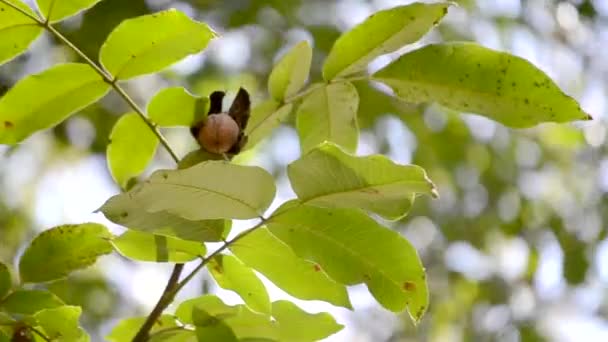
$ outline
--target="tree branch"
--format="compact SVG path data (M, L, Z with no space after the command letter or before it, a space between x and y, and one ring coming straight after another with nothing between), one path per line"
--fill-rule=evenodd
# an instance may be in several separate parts
M95 71L101 76L104 81L110 85L139 116L156 136L165 149L176 163L179 163L179 159L165 138L160 132L154 123L146 116L144 112L126 92L118 85L117 80L100 66L92 60L81 50L52 26L49 22L41 17L37 17L20 8L7 0L0 0L0 1L34 21L40 26L44 28L60 41L71 49L91 67ZM168 281L164 291L151 313L133 341L143 341L147 340L149 331L155 322L165 309L173 300L175 293L175 289L178 284L180 276L184 266L183 264L176 264Z

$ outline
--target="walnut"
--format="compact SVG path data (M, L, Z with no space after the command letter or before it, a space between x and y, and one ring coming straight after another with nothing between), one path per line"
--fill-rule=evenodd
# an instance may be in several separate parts
M241 149L245 146L247 139L244 133L250 114L250 102L249 95L246 90L240 88L228 112L222 112L222 100L226 93L219 91L213 92L210 96L210 108L206 118L205 118L191 127L191 132L194 137L202 148L208 152L218 154L227 154L234 155L239 153Z

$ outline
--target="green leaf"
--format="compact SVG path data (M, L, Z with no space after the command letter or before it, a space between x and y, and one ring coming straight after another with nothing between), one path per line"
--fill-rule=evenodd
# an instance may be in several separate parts
M167 10L126 20L117 26L110 34L100 49L100 60L105 69L117 79L127 79L137 76L159 71L165 68L189 55L197 53L205 48L211 39L217 36L215 32L204 23L198 22L191 19L183 13L175 9Z
M9 5L0 2L0 65L4 64L25 51L29 46L42 32L43 28L32 19L24 15ZM12 4L33 16L35 16L34 12L25 4L18 0L10 0Z
M297 128L303 154L325 141L333 142L342 146L349 151L354 152L357 147L359 130L357 120L358 95L355 87L350 82L341 82L319 87L306 96L298 109L297 116Z
M332 48L323 66L323 79L328 80L355 73L364 69L370 61L379 56L396 51L405 45L412 43L418 40L440 21L446 13L450 4L445 2L430 4L416 3L397 7L377 12L370 16L366 20L338 38Z
M0 99L0 144L14 144L23 140L34 132L54 126L65 119L71 114L98 100L108 92L110 85L104 82L100 76L87 64L69 63L55 66L38 74L30 75L22 79Z
M279 322L280 338L281 341L302 342L321 340L343 329L343 325L336 323L335 319L330 314L326 313L311 314L301 309L293 303L285 300L272 302L272 315Z
M248 219L260 217L273 200L275 193L274 178L266 171L259 167L235 165L224 161L207 161L189 168L180 170L161 170L154 172L147 181L136 186L128 192L113 197L100 209L108 218L120 216L124 214L117 205L108 205L109 201L137 202L138 207L152 214L163 212L179 216L187 220L219 219L223 218L232 219Z
M400 165L381 155L358 157L347 154L337 146L330 143L326 143L312 150L288 166L288 174L292 187L300 200L309 205L333 208L360 208L377 214L387 219L396 220L404 216L410 210L415 194L429 194L436 197L437 193L434 185L428 178L425 171L416 165Z
M123 320L119 322L105 338L109 342L130 342L135 336L139 329L145 321L147 317L131 317ZM174 316L165 314L161 316L158 320L156 320L149 333L153 335L157 331L178 326Z
M410 243L398 233L380 225L376 221L359 211L351 209L328 209L296 204L292 200L278 209L268 222L268 229L277 237L293 248L294 252L301 257L306 258L318 263L332 279L347 285L365 283L372 294L381 305L394 312L399 312L407 308L411 316L416 322L420 320L428 305L428 293L424 270L416 251Z
M523 58L486 48L469 42L450 43L429 45L404 55L373 75L374 79L383 82L393 88L398 96L412 103L435 102L456 110L475 113L486 116L507 126L518 128L530 127L542 122L562 122L591 119L590 115L583 111L575 100L563 93L555 83L542 71Z
M317 264L300 258L286 245L274 236L265 228L259 228L231 245L230 250L242 261L250 267L261 273L283 290L294 297L306 300L322 300L346 308L352 308L346 288L342 285L329 278Z
M190 330L182 329L159 331L150 336L148 342L191 342L196 341L196 336L195 331Z
M51 23L63 20L93 6L101 0L71 0L67 1L63 0L36 0L39 9L43 16Z
M255 313L251 311L244 305L229 306L222 302L217 296L209 295L205 295L200 297L185 301L181 303L176 311L176 315L181 322L187 324L194 324L197 328L197 335L199 339L207 341L216 339L211 339L210 336L221 336L225 338L229 341L232 334L227 334L226 327L230 328L233 334L238 340L247 339L267 339L274 340L278 339L279 331L276 323L271 321L270 317ZM205 328L203 331L199 328Z
M121 254L128 258L141 261L166 262L184 263L205 256L206 252L205 244L199 242L189 241L171 237L141 232L134 230L129 230L111 241L116 250Z
M36 313L34 317L38 323L44 330L46 334L44 334L53 341L62 342L84 342L89 341L89 338L82 328L79 327L79 322L78 322L82 309L76 306L62 306L55 308L42 310Z
M309 74L312 58L312 49L307 41L302 41L294 46L289 52L284 55L274 67L269 77L268 84L269 93L275 100L280 101L295 94L304 86Z
M25 251L20 260L19 267L22 282L43 282L63 278L73 271L85 268L93 264L99 256L110 253L113 249L108 241L112 236L105 226L95 223L86 223L77 225L64 225L52 228L39 234L31 243Z
M1 301L0 302L0 310L15 314L31 315L44 309L50 309L60 307L64 305L62 300L52 293L44 290L19 290L14 292L13 292Z
M0 299L1 299L6 296L12 287L12 280L10 271L8 267L4 264L0 262Z
M126 189L130 180L143 172L146 167L153 158L159 141L157 137L137 113L132 112L121 116L114 126L110 135L110 142L107 148L107 159L110 172L115 180L121 188Z
M184 87L170 87L160 91L149 101L147 112L151 120L160 126L166 127L175 126L191 126L205 117L209 109L209 99L206 97L198 97L189 93Z
M211 153L201 148L190 152L179 161L178 165L178 169L185 169L209 160L225 160L225 156L221 154Z
M152 213L147 211L140 201L126 196L119 195L111 198L106 202L102 208L106 217L113 222L134 230L161 235L171 236L186 240L199 241L220 241L227 236L230 231L231 225L231 221L221 220L188 220L176 215L165 211L161 211Z
M209 261L208 268L210 273L221 288L234 291L244 300L245 304L254 311L266 315L270 315L271 307L269 296L264 285L254 272L235 257L230 255L218 255Z
M293 108L293 104L289 103L284 105L279 108L280 103L273 100L268 100L255 107L252 112L250 120L245 132L248 137L247 147L252 147L270 135L272 131L280 125L287 117L291 112Z
M205 295L187 300L181 303L176 310L175 314L179 321L185 324L194 324L196 316L193 309L198 308L213 316L218 316L223 318L237 315L240 311L239 307L226 305L221 299L214 295Z
M10 325L16 321L9 315L3 312L0 312L0 326L3 326Z
M233 331L226 323L210 315L202 310L198 309L196 310L197 320L196 331L197 341L214 341L233 342L237 342L238 339Z

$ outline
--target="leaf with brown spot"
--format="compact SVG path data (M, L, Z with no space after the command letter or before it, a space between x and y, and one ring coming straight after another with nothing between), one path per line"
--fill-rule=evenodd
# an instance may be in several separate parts
M95 263L99 256L111 253L112 247L109 241L112 236L105 226L95 223L87 223L76 225L65 225L52 228L39 234L25 251L19 262L19 270L22 282L44 282L63 278L73 271L85 268Z

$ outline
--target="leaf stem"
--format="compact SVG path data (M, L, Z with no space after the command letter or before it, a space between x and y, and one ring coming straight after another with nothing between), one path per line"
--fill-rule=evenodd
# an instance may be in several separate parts
M144 323L132 340L132 342L143 342L148 340L150 331L165 309L170 305L174 298L176 293L175 289L178 284L180 275L183 270L184 264L176 264L161 296L153 309L147 317Z
M103 78L105 82L109 84L140 117L157 137L165 149L176 163L179 163L179 158L170 146L166 139L160 132L155 124L146 116L144 112L125 91L125 90L118 85L117 80L104 70L88 57L77 47L64 36L48 23L43 26L59 40L72 49L77 54L99 74Z
M52 26L48 21L37 17L17 6L7 0L0 0L0 2L5 4L29 18L48 31L60 41L71 49L102 77L103 80L110 85L139 116L157 137L162 145L176 163L179 163L179 158L155 124L146 116L144 112L126 92L117 84L117 79L92 60L81 50ZM181 274L183 270L184 264L176 264L168 281L164 291L160 298L133 341L147 341L149 331L167 306L172 302L176 292L175 289L178 284ZM35 330L44 340L51 341Z
M7 0L0 0L0 2L5 4L29 18L48 31L61 42L72 50L100 75L105 82L111 85L111 86L140 117L158 138L160 142L170 155L175 162L178 163L179 159L177 155L170 146L167 141L152 121L146 117L145 113L125 91L117 84L117 80L100 66L91 59L81 50L52 26L48 21L37 17L17 6Z
M173 276L175 273L175 269L161 297L152 311L131 342L146 342L149 338L149 332L162 313L171 303L174 299L176 295L201 269L208 264L210 260L239 240L261 227L268 221L262 217L260 222L251 228L238 235L232 239L224 242L224 244L208 256L202 259L199 265L196 266L183 280L178 282ZM183 269L183 264L177 264L176 267L180 265ZM171 287L168 286L172 283Z

